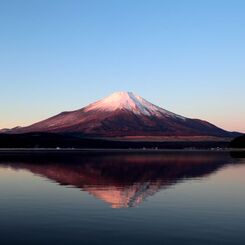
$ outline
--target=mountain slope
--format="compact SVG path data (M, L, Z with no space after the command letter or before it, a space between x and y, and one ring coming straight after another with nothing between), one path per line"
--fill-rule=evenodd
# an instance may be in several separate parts
M130 92L118 92L78 110L67 112L63 112L55 116L34 124L27 127L18 128L8 131L8 133L46 132L64 133L81 133L85 135L102 136L188 136L216 136L227 137L232 136L232 133L228 132L213 125L205 121L187 118L173 113L157 106L149 102L141 97Z

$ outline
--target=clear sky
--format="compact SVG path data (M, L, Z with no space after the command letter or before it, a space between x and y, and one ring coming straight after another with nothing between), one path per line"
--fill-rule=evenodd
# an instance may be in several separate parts
M143 0L29 0L0 0L0 128L27 125L66 110L72 110L80 108L115 91L131 91L164 108L187 117L204 119L228 130L245 131L245 1L241 0Z

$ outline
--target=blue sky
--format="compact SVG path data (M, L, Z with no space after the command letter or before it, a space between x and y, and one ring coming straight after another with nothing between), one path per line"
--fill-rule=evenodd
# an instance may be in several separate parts
M0 78L1 89L0 104L0 128L29 124L56 114L61 111L77 109L87 104L116 91L132 91L154 103L174 112L188 117L205 119L228 130L237 130L245 132L245 100L244 96L245 86L245 1L211 0L196 1L186 0L96 0L44 0L40 1L30 0L1 0L0 5Z

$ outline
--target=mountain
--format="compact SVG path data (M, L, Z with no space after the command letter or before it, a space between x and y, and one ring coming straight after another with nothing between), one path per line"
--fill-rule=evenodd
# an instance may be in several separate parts
M47 132L58 133L81 133L82 135L110 137L121 136L210 136L229 137L234 135L203 120L187 118L176 114L157 106L151 103L139 96L131 92L118 92L78 110L61 113L45 120L26 127L16 128L6 131L9 133Z

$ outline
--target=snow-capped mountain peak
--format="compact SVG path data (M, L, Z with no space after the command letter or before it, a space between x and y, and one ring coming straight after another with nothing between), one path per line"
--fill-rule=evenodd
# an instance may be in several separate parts
M130 136L217 136L228 137L233 134L217 127L207 122L202 120L186 118L168 111L149 102L143 98L131 92L116 92L111 95L78 110L62 112L54 116L26 127L7 130L5 133L17 133L40 132L63 133L81 133L85 135L109 137Z
M182 117L175 114L161 108L153 104L142 98L142 97L131 92L116 92L103 99L91 104L86 107L85 106L85 111L90 111L94 110L98 111L114 111L118 109L124 109L132 112L139 115L141 114L149 116L159 116L163 115L168 116Z

